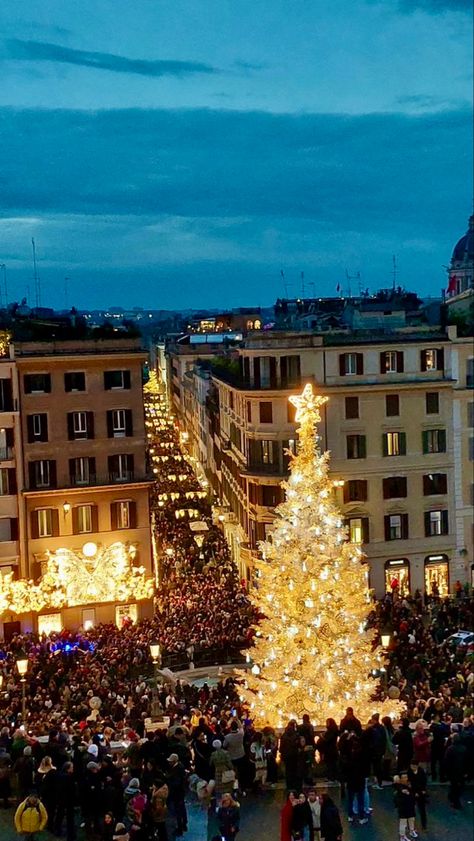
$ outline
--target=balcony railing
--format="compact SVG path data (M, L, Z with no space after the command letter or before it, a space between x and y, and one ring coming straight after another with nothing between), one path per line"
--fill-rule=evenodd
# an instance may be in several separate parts
M288 475L289 470L287 466L280 464L271 464L254 461L250 461L242 470L242 473L247 474L267 476L278 476L283 477Z
M45 486L36 486L30 483L27 488L28 491L46 491L72 487L76 488L113 485L119 485L133 483L152 482L155 478L151 473L138 473L134 471L126 471L122 473L111 472L102 474L91 473L87 478L70 475L69 481L65 482L59 481L53 485Z

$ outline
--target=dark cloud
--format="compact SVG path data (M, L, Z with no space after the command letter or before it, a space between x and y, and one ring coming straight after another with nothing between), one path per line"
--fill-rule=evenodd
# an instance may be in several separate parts
M100 112L49 111L1 109L0 114L2 169L0 184L3 208L90 214L166 214L191 217L272 216L313 219L337 225L343 221L357 229L419 222L425 215L453 213L453 205L468 196L472 121L468 110L413 115L383 114L360 116L326 115L279 115L211 110L124 110Z
M78 50L50 43L30 40L10 39L6 41L6 53L8 58L23 61L43 61L65 63L113 72L135 74L152 77L160 77L170 75L179 77L192 74L210 74L219 73L218 69L203 63L187 61L167 60L154 60L132 59L122 56L107 53Z

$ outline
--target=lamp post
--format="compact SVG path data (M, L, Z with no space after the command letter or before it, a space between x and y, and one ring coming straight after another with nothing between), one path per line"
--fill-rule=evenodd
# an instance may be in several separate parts
M381 635L381 644L387 654L390 645L391 639L391 635L390 631L384 631ZM383 670L384 672L384 676L385 690L389 689L388 688L388 670L386 666Z
M22 685L22 719L24 724L26 717L26 675L28 668L28 659L18 659L16 662L17 669L20 676L20 681Z
M149 647L154 669L154 677L153 698L151 706L151 712L152 718L161 717L163 711L158 697L159 677L158 673L161 662L161 651L160 644L156 643L151 643Z

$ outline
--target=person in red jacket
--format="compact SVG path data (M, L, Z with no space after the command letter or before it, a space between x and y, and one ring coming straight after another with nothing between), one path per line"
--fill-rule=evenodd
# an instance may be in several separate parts
M293 810L294 806L298 801L297 793L290 791L287 800L280 813L281 828L280 841L292 841L292 831L291 833Z

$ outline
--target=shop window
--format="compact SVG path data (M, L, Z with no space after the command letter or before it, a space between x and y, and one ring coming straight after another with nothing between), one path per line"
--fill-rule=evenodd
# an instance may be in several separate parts
M125 604L116 606L115 611L115 620L118 628L122 628L131 624L136 624L138 617L138 610L136 602L135 604Z
M449 594L449 564L447 555L429 555L425 560L425 591L427 595L434 596L438 595L443 597Z
M60 633L63 628L62 618L60 613L55 613L51 614L46 614L38 616L38 635L44 634L48 635L52 633Z
M88 608L82 610L82 626L85 632L91 630L95 626L96 618L95 613L96 613L94 608Z
M407 596L410 592L410 565L408 559L396 559L385 562L385 592L397 593L400 596Z

